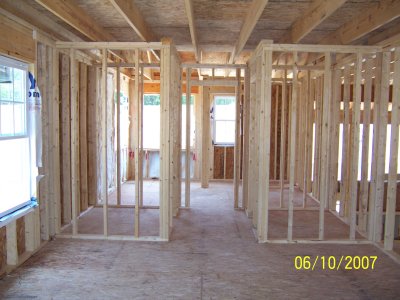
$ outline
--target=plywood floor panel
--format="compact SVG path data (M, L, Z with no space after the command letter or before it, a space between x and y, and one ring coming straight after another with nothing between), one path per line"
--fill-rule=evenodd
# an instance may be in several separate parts
M92 241L60 239L50 242L37 254L13 273L0 281L0 299L30 298L49 299L235 299L322 299L396 299L400 292L400 266L373 245L361 245L259 244L255 242L251 222L242 211L233 211L232 184L211 182L209 189L202 189L192 184L192 208L181 211L179 218L175 219L171 243L132 242L128 241ZM313 271L299 271L294 268L293 262L296 255L309 255L313 257L324 255L377 255L378 259L374 270L358 271L330 271L317 268Z

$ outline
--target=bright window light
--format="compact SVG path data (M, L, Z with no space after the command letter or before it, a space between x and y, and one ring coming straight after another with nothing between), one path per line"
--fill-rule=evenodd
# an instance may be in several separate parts
M216 96L214 99L213 110L212 108L213 128L213 136L215 144L235 144L235 123L236 111L235 96Z
M30 142L27 127L27 66L23 64L8 58L0 57L0 167L0 218L14 211L30 202L31 191Z

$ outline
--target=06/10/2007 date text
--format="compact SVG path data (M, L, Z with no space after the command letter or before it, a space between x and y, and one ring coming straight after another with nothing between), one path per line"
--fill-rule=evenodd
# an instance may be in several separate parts
M294 259L294 266L296 270L315 270L319 269L326 270L367 270L369 269L374 270L376 261L377 261L378 257L373 255L369 256L357 256L344 255L340 256L317 256L313 257L309 256L296 256Z

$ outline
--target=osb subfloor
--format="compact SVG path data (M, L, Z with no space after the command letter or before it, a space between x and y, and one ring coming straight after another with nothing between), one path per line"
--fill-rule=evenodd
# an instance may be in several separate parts
M232 210L231 185L220 183L211 183L209 189L201 190L194 185L192 191L192 209L182 210L179 218L175 219L171 242L167 243L160 242L96 241L60 239L50 242L25 264L9 276L0 281L0 299L7 299L273 299L396 299L400 293L400 266L373 245L257 244L254 239L251 222L242 211ZM318 263L314 271L295 270L293 262L297 255L324 256L333 255L337 257L343 255L378 256L374 270L322 270Z

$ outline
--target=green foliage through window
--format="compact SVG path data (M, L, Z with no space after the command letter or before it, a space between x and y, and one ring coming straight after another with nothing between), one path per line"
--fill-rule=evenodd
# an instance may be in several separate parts
M216 104L219 105L227 105L234 104L235 102L235 98L231 97L224 98L220 97L219 97L217 98L216 99Z
M144 97L144 105L160 105L160 95L158 94L145 94ZM186 104L186 95L182 95L182 103L183 105ZM193 105L194 103L194 97L195 96L191 95L191 99L190 104Z

